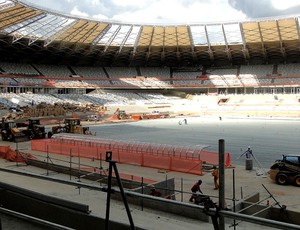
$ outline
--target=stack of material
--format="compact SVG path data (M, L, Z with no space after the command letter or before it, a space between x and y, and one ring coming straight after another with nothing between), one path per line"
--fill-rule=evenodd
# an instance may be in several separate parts
M54 116L65 116L66 114L66 110L60 106L54 105L48 105L44 107L41 107L41 106L34 108L36 107L29 107L24 109L24 117L37 117Z

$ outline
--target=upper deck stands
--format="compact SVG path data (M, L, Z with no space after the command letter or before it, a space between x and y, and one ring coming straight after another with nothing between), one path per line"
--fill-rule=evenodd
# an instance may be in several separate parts
M170 72L170 68L168 67L159 68L157 67L140 67L141 75L148 78L148 77L153 78L169 78L171 77Z
M185 72L179 71L181 72L173 72L173 78L176 79L176 78L181 79L183 78L188 79L193 79L197 78L197 77L202 75L202 72Z
M67 78L71 76L72 74L72 73L68 68L67 66L48 65L45 65L35 64L34 66L41 72L43 76L46 76L50 78L53 77Z
M283 76L300 76L300 64L298 63L293 63L291 64L287 64L283 65L283 64L278 65L278 69L277 70L278 74L282 75Z
M258 76L269 76L273 74L274 65L241 65L239 74L252 74Z
M169 67L160 68L154 67L129 68L121 67L74 67L47 65L28 65L18 64L9 66L8 63L1 62L0 65L0 84L10 86L34 86L49 87L51 86L61 88L65 87L76 88L93 88L97 87L112 88L147 88L151 89L185 87L254 87L278 85L294 85L299 84L300 74L300 64L259 65L234 67L206 68L207 75L197 76L198 71L176 71L172 73ZM38 76L32 76L33 74L37 75L37 73L43 74ZM75 72L78 77L73 77ZM278 71L278 75L273 73ZM9 73L14 72L14 74Z
M137 76L138 74L136 70L136 68L124 67L107 67L105 68L109 76L109 78L132 78Z
M12 62L0 62L0 69L2 69L4 74L15 74L32 75L39 75L39 72L35 69L29 64L16 63Z
M76 74L77 75L84 77L95 78L107 78L107 77L104 71L103 67L80 67L74 66L72 68Z
M206 75L237 75L238 73L238 68L236 67L222 67L218 68L207 68L206 71Z

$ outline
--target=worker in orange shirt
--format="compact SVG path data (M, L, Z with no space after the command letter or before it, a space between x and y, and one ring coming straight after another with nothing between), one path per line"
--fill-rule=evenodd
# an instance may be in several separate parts
M214 190L220 189L219 188L218 180L219 178L219 171L217 167L215 166L213 166L212 177L213 175L214 181Z

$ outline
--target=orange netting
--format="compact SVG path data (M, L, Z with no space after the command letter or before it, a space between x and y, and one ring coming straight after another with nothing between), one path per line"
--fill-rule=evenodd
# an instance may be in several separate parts
M31 143L32 150L40 151L57 154L66 155L72 155L72 157L83 157L93 159L105 160L106 155L105 154L106 151L113 151L113 160L114 160L120 163L133 164L145 167L148 167L166 170L184 172L193 174L202 175L202 161L197 159L182 158L171 155L163 155L143 152L139 151L135 151L129 148L125 149L116 149L108 145L100 146L102 147L80 145L83 143L74 144L59 142L51 141L51 139L41 139L37 140L32 140L32 145Z
M180 147L165 145L159 145L146 143L132 142L126 142L103 139L91 136L87 137L83 137L79 135L62 135L54 138L48 139L32 140L32 150L65 155L69 155L94 159L105 160L105 151L113 151L113 160L114 160L120 163L134 164L142 166L156 168L166 170L176 171L195 174L202 175L202 161L207 164L218 165L219 159L219 154L216 152L211 152L207 151L202 148L188 147ZM229 153L225 153L225 166L227 167L231 166L231 158Z

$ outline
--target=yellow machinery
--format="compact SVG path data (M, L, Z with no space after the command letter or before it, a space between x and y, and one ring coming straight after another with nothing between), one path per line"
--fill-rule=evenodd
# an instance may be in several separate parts
M76 118L66 118L64 124L65 122L65 127L66 133L83 134L90 134L89 127L83 127L80 122L80 119Z
M285 185L289 183L291 183L295 185L296 186L300 187L300 154L295 154L297 155L284 155L283 154L282 159L275 161L275 162L270 168L269 174L271 179L275 181L276 181L277 184L281 185Z
M80 119L78 118L65 118L64 123L63 125L55 126L52 127L52 132L48 132L48 138L50 138L53 134L60 133L65 133L84 134L89 135L92 133L89 131L89 127L83 127L80 122Z
M38 139L45 138L46 135L44 126L40 124L40 122L39 118L32 118L28 119L28 124L22 123L17 123L13 120L6 120L2 117L1 130L1 136L3 141L9 141L16 142L27 141L33 139Z

